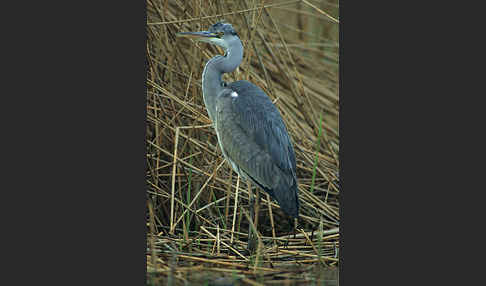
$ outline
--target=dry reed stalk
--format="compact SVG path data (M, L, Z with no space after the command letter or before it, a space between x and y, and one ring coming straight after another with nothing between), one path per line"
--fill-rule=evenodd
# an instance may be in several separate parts
M325 15L335 22L335 23L339 23L339 21L338 20L327 13L323 11L314 5L305 0L302 0L302 2L308 5L321 13Z
M174 223L173 217L174 219L174 214L175 186L175 179L177 164L176 165L177 155L177 149L179 134L180 129L176 127L176 132L174 148L174 154L173 159L174 157L173 166L173 170L172 183L171 194L170 223L170 233L173 234L174 230Z

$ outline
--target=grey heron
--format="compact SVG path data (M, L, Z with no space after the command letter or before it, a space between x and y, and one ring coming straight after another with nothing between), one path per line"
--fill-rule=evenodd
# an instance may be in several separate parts
M202 83L203 99L210 118L217 135L219 145L224 156L238 175L252 182L269 194L273 199L277 201L284 213L292 218L298 218L299 208L295 155L292 144L283 120L278 110L262 89L254 84L245 80L241 80L233 82L225 82L221 79L223 74L233 72L240 64L243 58L243 45L237 33L229 23L219 22L210 27L208 31L192 32L178 32L177 36L186 37L222 47L225 51L224 56L217 55L209 60L205 65L202 76Z

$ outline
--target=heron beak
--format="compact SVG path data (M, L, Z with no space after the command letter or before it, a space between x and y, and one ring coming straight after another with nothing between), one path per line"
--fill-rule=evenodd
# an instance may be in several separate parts
M218 35L214 33L207 31L202 31L200 32L180 32L176 33L176 36L180 37L184 37L191 38L195 40L201 41L208 40L212 38L218 38Z

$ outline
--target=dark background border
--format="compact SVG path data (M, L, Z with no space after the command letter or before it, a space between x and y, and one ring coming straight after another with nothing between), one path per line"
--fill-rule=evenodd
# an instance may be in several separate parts
M146 102L146 5L145 1L61 1L57 2L16 2L1 9L4 15L2 51L2 131L2 194L2 257L5 261L1 280L3 285L144 285L146 278L146 216L145 154Z

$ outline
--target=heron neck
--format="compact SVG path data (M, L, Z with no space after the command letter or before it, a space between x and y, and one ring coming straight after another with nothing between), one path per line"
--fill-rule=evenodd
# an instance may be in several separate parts
M234 71L238 67L241 62L243 54L243 49L241 44L238 40L238 44L230 46L226 51L225 56L218 55L209 60L206 65L203 72L202 79L203 98L211 120L214 121L215 111L215 101L216 97L222 90L222 77L223 73L228 73Z

